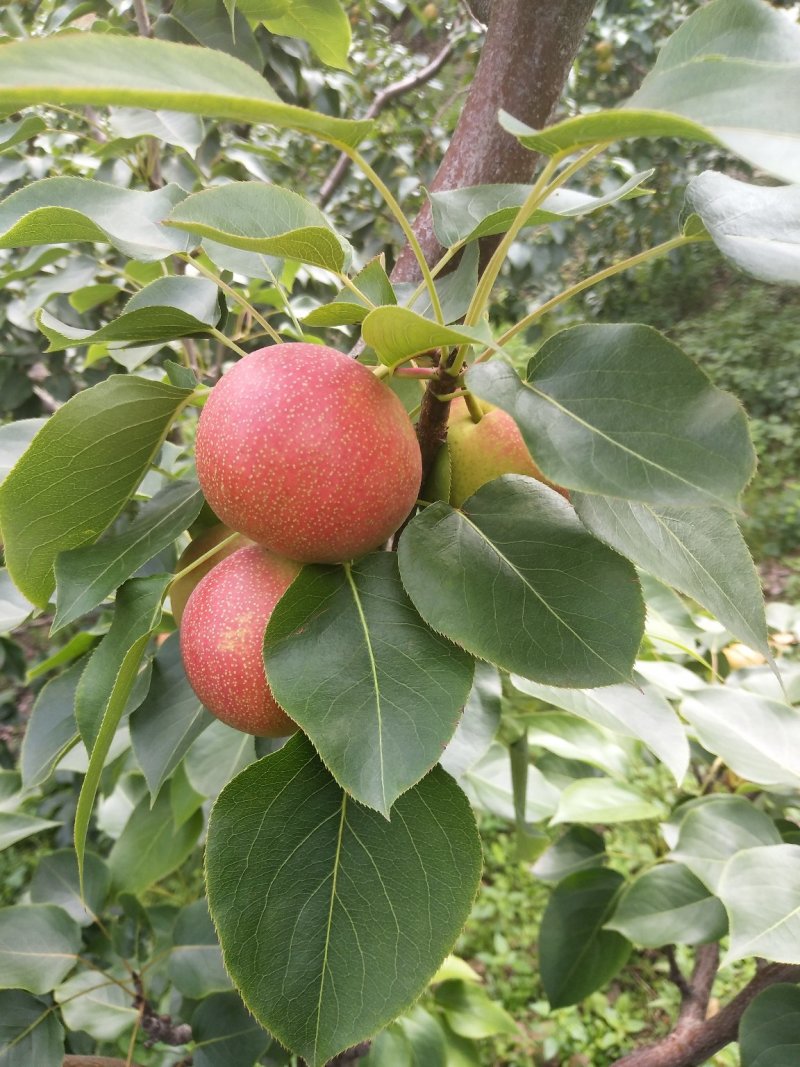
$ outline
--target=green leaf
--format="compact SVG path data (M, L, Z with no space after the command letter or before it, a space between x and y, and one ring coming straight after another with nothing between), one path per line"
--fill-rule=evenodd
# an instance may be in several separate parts
M531 192L531 186L522 184L492 184L466 187L452 190L428 192L435 234L443 247L448 248L456 244L506 232ZM586 214L625 198L653 174L653 169L635 173L628 181L599 198L577 190L562 188L555 191L526 220L527 226L538 226L562 219Z
M667 863L648 870L634 880L625 891L612 917L606 924L606 929L616 930L637 945L648 948L655 948L674 943L691 945L719 940L727 931L727 916L722 905L691 872L688 868L680 864Z
M513 675L511 684L522 692L598 724L624 737L632 737L642 741L669 769L679 785L682 781L689 767L690 751L684 728L671 705L654 689L638 685L610 686L592 690L581 690L542 685Z
M32 789L44 783L60 759L78 740L79 735L74 713L75 693L86 664L86 660L79 660L66 671L49 681L38 694L23 739L20 762L23 783L26 789Z
M0 108L11 110L34 104L114 105L173 110L293 129L354 147L373 131L373 121L340 119L282 103L266 81L246 64L212 49L199 54L196 47L169 42L107 34L80 33L10 42L4 46L3 67L0 73Z
M394 800L433 768L454 732L473 680L473 659L426 626L415 610L400 582L396 553L372 553L348 566L306 566L274 609L266 630L264 655L267 674L275 698L308 736L335 780L356 800L388 816Z
M412 1010L398 1019L397 1024L404 1034L409 1044L411 1052L412 1067L447 1067L447 1054L443 1029L436 1018L428 1011L418 1004ZM369 1067L366 1062L363 1067Z
M800 989L796 985L779 984L761 991L744 1012L739 1025L738 1038L742 1067L782 1067L800 1059Z
M687 202L699 216L720 251L739 268L762 281L785 284L800 285L800 186L773 187L752 185L713 171L707 171L694 178L686 188Z
M82 314L117 298L122 293L120 288L117 284L104 283L90 285L76 290L69 295L68 301L71 307Z
M5 1067L30 1067L34 1064L40 1065L61 1064L64 1056L64 1034L58 1018L47 1003L21 990L0 991L0 1063Z
M116 517L141 480L162 443L170 425L191 392L145 378L115 374L99 384L76 395L50 418L0 487L0 519L5 543L6 563L17 587L36 605L45 608L56 583L52 567L59 552L93 543Z
M744 690L727 686L723 687L708 687L683 701L680 712L694 727L701 744L723 760L736 774L750 781L767 786L800 787L800 709Z
M271 1043L269 1035L255 1022L236 993L228 992L215 994L203 1000L196 1008L191 1018L192 1037L195 1043L192 1051L193 1067L228 1067L232 1064L244 1066L257 1062Z
M349 244L335 232L322 212L297 194L281 187L259 182L230 182L188 196L166 219L168 225L217 242L247 251L293 259L337 272L344 269L352 253Z
M120 715L136 676L147 639L160 617L162 597L171 576L156 575L148 577L131 579L120 588L116 597L114 617L110 629L93 652L78 684L75 702L75 716L83 740L89 752L93 749L109 707L118 708ZM138 656L129 654L138 648Z
M59 176L30 183L0 202L0 248L72 242L108 242L129 258L145 261L160 260L176 252L186 251L190 244L185 237L164 226L161 221L187 194L174 183L152 192L127 189L86 178ZM52 40L39 42L49 46L57 42Z
M55 991L54 998L60 1006L62 1016L69 1031L84 1031L97 1041L114 1041L133 1028L139 1015L130 994L117 983L127 977L125 971L116 976L116 982L101 971L89 967L73 975Z
M473 366L467 374L467 386L479 396L513 415L533 456L547 478L564 487L665 506L709 504L736 509L739 495L754 471L755 457L742 407L732 396L713 386L707 376L676 346L651 327L639 325L585 325L564 330L547 340L528 364L526 381L522 382L510 366L497 361Z
M81 945L81 933L79 927L61 907L46 905L16 905L0 909L0 989L20 988L33 993L45 993L56 987L75 966Z
M786 15L757 0L714 0L686 19L662 50L652 71L647 75L638 91L619 109L569 119L537 132L501 112L501 124L531 149L548 153L630 137L676 136L699 141L717 141L753 165L792 182L800 179L800 108L798 104L798 66L800 62L800 33Z
M214 719L191 745L185 757L185 770L191 786L204 797L216 797L231 778L256 759L254 737L232 728Z
M202 120L196 116L168 110L154 111L132 108L112 108L109 112L109 127L114 137L126 139L137 139L148 136L156 138L164 143L181 147L190 154L194 154L204 139L204 128Z
M573 782L561 793L557 810L550 825L563 823L608 824L658 818L664 813L662 808L648 800L637 790L608 778L583 778Z
M231 988L231 981L223 966L222 955L214 926L209 915L207 901L202 898L182 908L176 920L173 935L173 945L169 959L169 973L170 979L179 992L190 999L200 1000L215 992L226 991Z
M499 727L501 711L502 684L498 671L493 666L476 660L473 686L470 692L461 719L455 732L440 760L442 767L455 778L459 778L471 768L487 753Z
M608 731L585 719L568 713L537 711L523 717L529 745L555 753L565 759L585 762L615 776L624 776L629 768L628 753L610 736Z
M10 121L0 122L0 152L3 152L34 137L46 129L47 123L39 116L27 115L16 121Z
M168 9L169 13L160 15L154 23L154 33L156 37L193 44L197 43L207 48L225 52L242 60L260 73L264 66L264 57L247 20L242 13L232 9L229 13L215 0L176 0Z
M544 912L539 939L539 960L543 985L552 1008L564 1007L578 1002L604 985L624 966L631 949L630 943L618 933L603 928L613 909L624 878L616 871L596 869L576 873L569 876L556 887Z
M306 40L318 57L329 66L344 70L350 70L347 58L351 42L351 27L347 15L338 0L289 0L288 10L278 17L263 17L264 25L273 33Z
M217 285L209 279L189 277L163 277L151 283L132 297L117 318L96 330L87 330L67 325L45 310L40 310L36 319L39 328L50 342L47 352L60 351L69 347L109 342L124 342L142 345L153 342L161 342L189 336L205 335L218 324L220 317Z
M151 685L147 697L130 717L131 738L136 758L145 776L152 799L156 797L164 782L173 772L196 738L215 720L203 706L190 687L181 658L178 634L174 632L159 648L154 659Z
M302 319L306 325L314 327L325 327L361 323L371 308L348 289L342 289L333 302L314 309ZM397 299L392 284L385 270L383 255L373 258L352 280L362 294L375 305L396 305Z
M0 483L4 480L39 431L46 423L48 419L25 419L13 421L0 427Z
M142 566L175 541L178 536L189 527L199 513L203 503L202 493L195 482L177 481L169 483L142 506L134 520L121 531L110 534L95 545L60 553L55 562L56 588L56 611L51 630L52 634L95 607Z
M447 775L437 768L396 802L390 821L347 798L317 758L309 741L298 733L278 752L245 769L223 792L213 809L207 842L207 877L209 901L227 968L250 1010L280 1041L315 1067L379 1029L415 1000L453 944L468 915L480 876L480 845L466 799ZM302 925L302 938L291 935Z
M0 812L0 851L28 837L39 834L46 830L61 825L57 822L43 819L28 814L13 812Z
M413 1063L411 1046L405 1033L397 1025L393 1024L377 1034L371 1043L367 1056L364 1060L362 1067L414 1067Z
M541 855L532 868L532 873L539 879L546 882L558 882L569 875L580 871L602 866L606 860L605 845L602 836L590 828L578 825L569 828L565 834Z
M781 844L781 836L773 821L743 797L719 795L699 799L687 812L680 823L677 843L668 858L682 863L713 893L717 893L720 880L728 860L738 852L763 845L768 846Z
M34 605L29 602L15 587L5 568L0 568L0 634L4 634L19 627L28 617L34 609Z
M728 913L730 924L730 944L722 965L726 966L734 961L754 956L781 963L800 964L800 846L791 844L776 844L745 849L732 857L723 869L716 892Z
M141 660L154 626L160 617L162 599L170 578L163 574L148 578L132 579L118 592L115 617L109 632L92 655L76 691L76 718L90 755L86 773L77 803L74 825L74 839L79 868L81 872L91 813L100 778L120 721L134 689Z
M517 1035L519 1030L512 1017L497 1003L493 1002L481 988L472 983L459 980L450 980L442 983L435 989L435 1001L442 1010L451 1029L460 1036L476 1040L500 1034Z
M658 507L607 497L576 493L570 497L580 519L594 535L660 580L697 600L729 630L747 644L770 656L761 586L751 556L734 518L722 508L688 508Z
M137 805L118 840L113 844L108 860L115 890L138 894L177 869L188 857L197 845L203 826L203 815L199 810L177 830L173 825L169 793L162 790L151 809L149 796L145 796Z
M399 561L402 580L415 606L429 625L476 655L505 669L557 685L600 686L629 678L643 630L643 606L632 566L588 535L562 496L535 480L510 474L485 485L457 511L442 501L428 507L408 524L399 542Z
M485 346L486 340L480 329L463 326L443 326L406 307L378 307L368 313L363 322L362 335L364 342L374 349L384 365L393 366L435 348L458 345L464 343Z
M104 861L92 853L87 853L84 858L83 883L83 896L81 892L77 861L74 850L64 849L49 854L40 860L30 884L30 898L33 903L46 903L61 906L80 926L88 926L95 922L96 917L102 914L110 887L110 873Z

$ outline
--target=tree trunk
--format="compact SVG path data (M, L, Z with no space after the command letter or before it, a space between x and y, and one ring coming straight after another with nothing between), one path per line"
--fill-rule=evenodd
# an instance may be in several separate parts
M445 190L479 184L529 182L538 158L498 125L497 114L502 109L535 128L545 125L558 101L594 5L594 0L492 0L488 29L476 74L452 139L430 189ZM430 209L426 203L413 225L429 264L443 252L433 232ZM392 277L397 281L417 280L419 267L407 247L398 258Z

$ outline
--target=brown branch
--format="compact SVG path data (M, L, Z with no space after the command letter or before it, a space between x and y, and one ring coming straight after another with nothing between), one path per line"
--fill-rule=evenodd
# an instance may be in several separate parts
M133 7L139 35L144 37L148 37L152 36L152 28L146 4L146 0L133 0Z
M138 1063L133 1063L127 1060L118 1058L101 1056L87 1055L75 1055L71 1054L65 1056L62 1067L139 1067Z
M652 1045L636 1050L617 1061L612 1067L701 1067L717 1052L737 1039L740 1020L749 1004L765 989L782 982L800 983L800 965L770 964L761 969L745 988L719 1012L710 1018L706 1018L710 993L718 963L717 946L703 946L698 952L695 969L690 983L695 991L693 1000L685 1001L674 1029L669 1035Z
M428 82L440 71L453 52L457 36L455 31L445 45L428 64L415 73L387 86L378 93L364 115L365 119L375 118L391 101ZM318 199L320 208L325 206L341 183L352 165L352 161L346 154L342 153L321 187Z
M133 980L136 991L136 996L134 1000L134 1007L140 1012L142 1029L147 1035L146 1047L158 1042L172 1046L184 1045L192 1040L192 1031L190 1025L183 1023L175 1023L170 1015L157 1013L145 995L142 981L139 974L133 973Z
M496 115L502 109L535 128L545 125L559 99L595 0L493 0L487 34L474 80L449 147L430 189L453 189L476 184L527 182L534 173L537 157L501 128ZM434 262L442 251L433 231L430 206L426 204L413 225L429 264ZM402 251L391 277L397 281L415 281L419 276L418 266L408 247Z

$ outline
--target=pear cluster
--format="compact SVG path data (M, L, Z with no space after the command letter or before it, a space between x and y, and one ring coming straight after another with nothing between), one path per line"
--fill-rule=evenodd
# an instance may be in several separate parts
M171 604L180 627L182 656L190 684L210 711L233 727L261 736L284 736L296 726L274 700L263 668L263 635L273 609L304 563L344 563L382 545L400 525L419 497L421 458L414 429L399 398L365 367L344 354L324 346L296 343L263 348L241 359L212 389L197 426L196 453L198 478L207 502L223 523L190 546L188 565L235 532L241 536L173 586Z

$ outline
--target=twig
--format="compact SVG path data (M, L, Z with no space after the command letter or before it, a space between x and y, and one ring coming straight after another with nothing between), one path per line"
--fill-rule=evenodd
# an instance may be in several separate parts
M447 43L427 65L416 72L387 86L379 92L366 112L364 118L369 119L376 117L388 103L409 91L426 83L438 73L452 54L456 42L457 34L455 31ZM352 161L346 154L342 153L321 187L319 195L319 206L325 207L351 167Z
M133 0L133 7L138 30L139 34L144 37L152 37L152 28L146 5L146 0Z
M675 1027L669 1035L652 1045L637 1050L616 1061L613 1067L701 1067L717 1052L737 1039L740 1020L749 1004L765 989L782 982L795 983L800 982L800 965L770 964L757 973L744 989L716 1014L707 1019L708 1002L718 964L718 949L715 944L700 947L690 985L693 990L692 998L683 1004Z
M140 1065L118 1058L92 1055L82 1055L68 1054L64 1058L62 1067L140 1067Z
M142 1028L148 1036L145 1046L149 1047L154 1043L159 1042L172 1046L184 1045L192 1040L192 1034L191 1027L184 1023L175 1023L168 1014L158 1014L153 1008L145 994L141 977L138 973L134 972L133 979L136 992L134 1007L140 1012Z

